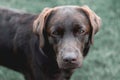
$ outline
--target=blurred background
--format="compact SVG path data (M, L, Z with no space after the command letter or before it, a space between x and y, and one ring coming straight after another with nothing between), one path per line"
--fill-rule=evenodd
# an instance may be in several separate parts
M97 13L96 14L100 16L102 20L102 26L100 30L95 36L94 45L92 46L91 47L90 51L86 58L84 59L84 63L82 67L82 68L76 70L71 80L120 80L120 40L120 0L0 0L0 6L9 7L7 8L12 8L20 10L31 13L40 13L44 7L52 7L62 5L77 5L81 6L83 5L87 5L93 10ZM24 80L24 79L23 75L19 73L1 66L0 69L0 80Z

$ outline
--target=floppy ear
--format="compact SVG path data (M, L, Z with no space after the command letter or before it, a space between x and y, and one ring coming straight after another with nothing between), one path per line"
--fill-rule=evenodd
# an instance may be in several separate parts
M101 21L100 17L95 14L88 6L82 6L84 7L80 7L86 14L88 17L89 18L92 29L91 43L93 43L94 37L94 36L98 31L101 25Z
M40 40L39 44L40 42L40 47L43 47L44 45L44 40L43 33L43 29L44 29L47 18L49 16L53 9L51 8L45 8L40 14L36 20L34 21L33 26L33 32L38 35L39 35Z

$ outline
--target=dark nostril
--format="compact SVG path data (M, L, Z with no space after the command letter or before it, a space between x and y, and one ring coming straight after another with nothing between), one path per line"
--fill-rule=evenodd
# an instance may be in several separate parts
M76 61L76 59L72 59L72 61Z
M66 62L72 62L76 61L76 58L64 58L63 61Z
M70 60L67 59L63 59L64 62L68 62Z

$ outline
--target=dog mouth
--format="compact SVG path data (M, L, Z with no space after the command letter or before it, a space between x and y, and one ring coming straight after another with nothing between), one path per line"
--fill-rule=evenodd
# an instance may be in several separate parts
M80 68L82 66L83 58L82 53L78 50L74 49L76 50L72 50L72 48L66 48L69 49L63 52L60 51L56 57L57 63L59 68L62 69L73 69Z
M80 68L82 66L83 58L81 57L73 59L65 58L65 61L63 58L59 57L57 60L58 67L61 69L67 69L65 70L69 69L73 69Z
M62 62L64 63L58 64L58 65L60 69L66 69L64 70L73 69L79 68L83 65L82 64L76 63L66 63Z

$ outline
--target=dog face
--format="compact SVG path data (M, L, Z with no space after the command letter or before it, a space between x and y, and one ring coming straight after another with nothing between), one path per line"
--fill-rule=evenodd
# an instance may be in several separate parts
M100 24L100 18L92 11L86 6L82 7L74 6L60 6L62 7L48 8L44 9L43 11L38 18L34 23L34 32L36 32L40 37L40 47L44 46L43 42L44 43L45 42L43 39L44 37L42 33L43 29L45 30L48 35L48 39L50 44L52 45L55 52L56 58L59 68L64 69L74 69L80 67L81 67L84 56L88 51L91 43L93 43L93 38L94 34L98 31Z

